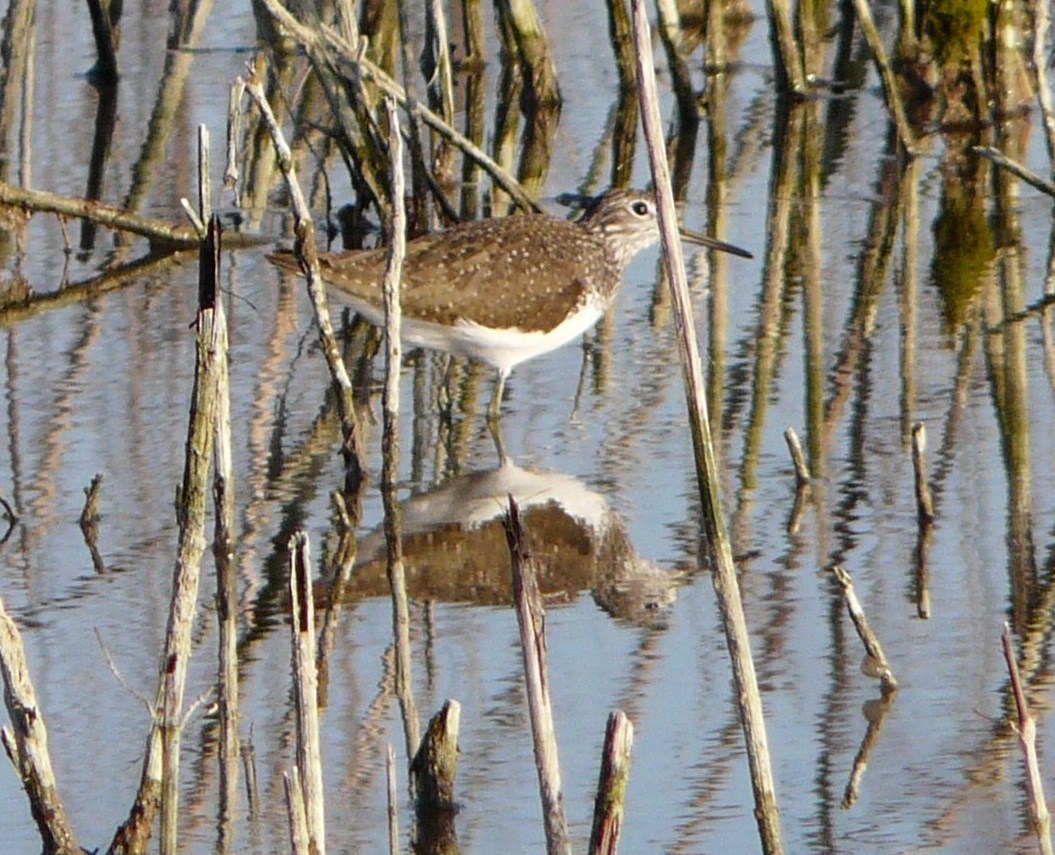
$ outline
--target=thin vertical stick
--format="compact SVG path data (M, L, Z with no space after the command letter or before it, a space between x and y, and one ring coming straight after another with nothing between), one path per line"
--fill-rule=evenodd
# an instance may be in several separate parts
M387 746L386 759L386 771L388 794L387 803L389 850L390 855L399 855L399 829L397 799L397 785L395 765L396 761L394 749L390 742Z
M382 481L382 497L384 508L384 525L388 555L387 569L391 590L396 651L396 687L403 715L408 762L416 751L420 740L420 731L413 691L409 629L409 611L403 560L401 517L395 489L399 468L398 417L401 357L401 324L400 287L402 265L406 247L402 139L394 100L385 97L384 106L389 126L391 166L391 213L388 259L383 281L385 312L385 383L383 392Z
M215 465L214 480L215 530L213 551L217 574L217 620L219 625L218 692L220 784L221 850L231 852L232 823L237 801L239 750L238 729L237 592L234 534L234 480L231 447L231 427L228 350L226 338L216 353L217 387L217 410L215 426ZM214 214L210 221L210 231L220 235L220 219ZM217 312L223 312L219 300Z
M710 434L702 372L678 230L657 95L648 21L643 0L632 0L632 14L637 55L638 86L642 104L642 117L657 200L663 247L667 265L683 369L705 533L712 570L712 577L727 640L745 738L755 803L755 814L764 853L783 853L777 804L764 718L736 574L722 513L718 489L719 475Z
M624 800L629 779L631 750L633 743L633 725L627 716L619 709L610 714L607 725L588 855L613 855L617 852L624 811Z
M1002 644L1018 715L1017 730L1027 769L1027 788L1030 798L1030 816L1042 855L1052 855L1053 850L1052 846L1050 824L1050 814L1046 805L1043 783L1036 752L1036 720L1029 710L1012 645L1009 625L1005 622L1002 635Z
M290 570L289 587L291 603L291 630L294 688L296 712L296 765L303 791L307 833L310 850L321 855L325 853L325 823L323 782L319 735L318 702L318 682L316 664L314 612L309 543L306 533L301 531L294 534L289 540Z
M38 704L19 630L7 613L0 598L0 672L3 678L5 703L13 729L4 728L0 737L25 791L41 837L43 851L67 855L78 855L82 850L78 845L61 800L51 762L44 716Z
M180 498L180 542L174 577L172 602L163 663L160 702L162 770L160 852L164 855L175 855L178 851L179 763L183 697L191 650L191 633L200 582L201 558L206 545L204 533L210 468L215 439L219 389L218 353L226 351L227 333L222 306L216 299L219 275L220 235L217 221L210 221L208 235L200 248L198 332L195 389L188 434L184 480Z
M547 841L547 855L570 855L571 847L564 810L560 768L549 691L544 615L534 562L527 545L516 502L510 494L508 513L505 520L505 530L511 558L514 603L520 632L529 710Z

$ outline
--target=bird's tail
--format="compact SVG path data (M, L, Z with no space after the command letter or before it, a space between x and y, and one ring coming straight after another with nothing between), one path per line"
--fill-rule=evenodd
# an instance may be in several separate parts
M268 261L280 268L298 274L303 273L300 263L298 259L291 250L280 250L266 255Z

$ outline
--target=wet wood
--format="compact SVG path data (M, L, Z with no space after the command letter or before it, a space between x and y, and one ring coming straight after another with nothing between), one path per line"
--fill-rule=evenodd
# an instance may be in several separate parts
M755 815L763 851L772 855L783 851L773 772L768 747L766 729L739 587L721 507L718 466L711 437L702 370L683 259L658 102L648 20L643 0L633 0L631 7L637 58L638 87L642 105L642 118L657 199L664 258L666 259L693 443L704 530L713 580L730 656L747 751L755 802Z
M48 747L48 735L43 712L39 706L30 673L20 632L0 601L0 670L4 685L4 700L12 727L3 727L0 739L26 794L31 812L40 834L43 852L58 855L80 855L81 851L59 794Z
M399 855L400 847L397 796L397 784L396 761L394 749L390 742L386 747L387 808L389 855Z
M520 518L519 507L510 495L505 527L510 556L513 582L513 604L517 614L536 765L538 774L548 855L570 855L571 846L563 804L563 794L557 744L550 700L544 612L537 581L537 573Z
M308 839L306 809L298 770L295 765L292 770L283 773L283 781L287 812L287 820L289 831L290 849L293 855L312 855Z
M610 714L607 725L596 797L588 855L616 855L623 821L625 796L629 780L631 751L634 731L632 723L622 711L617 710Z
M1051 825L1050 814L1047 808L1042 776L1036 751L1036 720L1028 706L1012 644L1010 626L1005 622L1002 634L1002 646L1017 712L1017 732L1026 765L1026 783L1029 800L1030 817L1037 840L1039 851L1044 855L1052 855Z
M309 852L326 855L324 792L320 744L313 591L308 535L301 530L292 536L288 545L289 557L289 584L294 694L296 719L296 770L303 796L306 834Z
M878 638L870 626L855 592L851 577L841 566L835 565L830 568L841 588L850 618L866 650L866 658L863 670L869 676L878 678L881 683L881 690L884 696L888 696L897 690L897 681L883 651Z
M457 810L455 787L459 755L458 739L460 718L460 704L455 700L448 700L443 707L431 720L410 768L417 823L414 852L418 855L457 855L460 851L456 836L455 817Z

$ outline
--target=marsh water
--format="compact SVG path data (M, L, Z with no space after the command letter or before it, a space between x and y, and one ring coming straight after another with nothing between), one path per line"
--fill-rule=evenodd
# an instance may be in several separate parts
M962 143L1014 142L1014 155L1043 175L1051 171L1037 107L1007 114L998 126L942 128L938 116L916 117L921 153L907 166L897 157L877 75L860 40L846 39L841 7L822 28L828 73L841 84L797 106L777 97L764 3L729 25L722 74L704 74L701 50L687 55L694 85L711 93L708 111L681 157L685 223L751 249L753 261L688 254L727 515L761 686L787 852L1034 851L999 633L1009 621L1038 726L1041 774L1055 788L1051 662L1055 511L1055 347L1050 314L1036 307L1053 289L1051 199L1002 175ZM612 312L586 341L519 366L509 381L501 419L509 462L502 466L484 423L490 373L429 354L407 354L402 381L400 499L405 501L414 691L423 719L452 697L461 702L458 838L465 853L539 852L545 847L501 513L508 492L522 501L533 548L543 561L552 692L568 816L577 851L586 849L607 713L619 707L636 725L622 852L757 852L752 796L725 640L704 555L695 472L669 303L653 249L632 263ZM56 295L0 314L3 442L0 487L21 516L0 550L0 596L23 632L62 796L83 846L105 846L132 805L166 623L176 544L174 493L181 478L193 368L197 273L194 252L104 278L150 253L145 241L39 214L0 233L0 277L6 289ZM266 237L262 246L225 253L222 282L230 329L240 617L241 736L253 744L259 792L251 813L243 793L233 821L233 852L273 853L289 846L281 774L291 765L293 724L285 588L287 537L298 528L310 535L323 599L338 527L329 497L344 484L328 377L303 285L268 265L264 253L289 238L290 218L279 180L262 175L252 211L220 200L225 223ZM75 198L87 195L92 172L100 200L179 224L181 196L195 198L197 126L207 124L220 151L231 83L259 41L250 3L180 10L151 0L124 9L113 129L100 170L90 170L103 99L85 76L96 60L86 4L11 1L7 21L31 7L29 68L5 101L5 180ZM392 611L378 549L380 430L367 419L368 478L358 530L360 555L329 650L322 724L329 852L381 852L386 845L386 745L405 763L403 726L391 679ZM560 216L559 195L605 190L618 164L636 187L649 183L645 151L614 164L620 92L603 3L541 3L564 102L537 185L540 203ZM215 726L205 707L190 718L184 736L180 851L204 854L220 847ZM900 683L896 696L883 704L828 568L845 566ZM300 155L319 225L350 198L347 164L326 148ZM14 771L0 767L0 854L36 852L40 841ZM214 582L205 573L187 698L206 693L216 674ZM937 523L920 551L909 439L913 422L925 423ZM799 515L784 430L792 425L803 439L816 482ZM77 525L86 486L102 472L97 567ZM491 123L501 77L496 48L481 76ZM366 411L379 420L380 361L365 367ZM667 65L658 62L665 115L677 125ZM895 8L875 7L886 41L893 41ZM285 92L292 101L304 79L291 73ZM356 365L361 339L350 335L347 356Z

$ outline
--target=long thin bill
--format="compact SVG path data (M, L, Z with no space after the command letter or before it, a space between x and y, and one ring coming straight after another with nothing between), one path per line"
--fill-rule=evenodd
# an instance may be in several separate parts
M682 238L696 244L717 250L727 252L740 257L747 258L753 258L753 254L742 248L732 244L724 242L701 233L682 228L679 231Z

